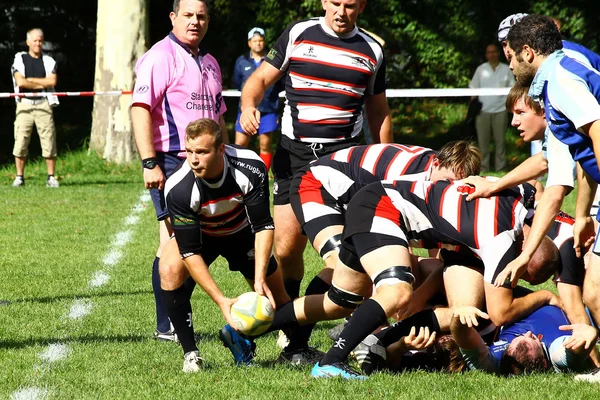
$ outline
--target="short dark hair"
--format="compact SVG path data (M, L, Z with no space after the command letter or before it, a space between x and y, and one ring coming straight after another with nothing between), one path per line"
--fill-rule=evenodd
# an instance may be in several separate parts
M208 118L202 118L195 121L189 123L186 128L186 140L195 139L202 135L211 135L214 139L214 143L216 149L223 143L222 131L220 126L215 120Z
M561 264L560 254L554 242L548 236L544 236L540 244L533 255L527 267L527 272L529 276L528 282L533 285L538 285L548 280L559 268Z
M174 0L173 3L173 12L176 14L178 14L179 9L181 0ZM198 0L196 1L200 1L204 3L207 9L207 12L210 13L209 0Z
M453 172L456 175L457 179L462 179L472 175L477 175L480 173L481 163L481 152L475 144L466 140L450 141L440 149L437 156L440 168L447 168Z
M521 375L525 373L540 372L544 372L546 368L545 358L543 353L532 357L530 354L530 347L526 342L521 342L514 346L509 345L502 356L500 362L500 373L503 375Z
M529 96L529 92L530 86L524 83L517 81L510 90L506 100L506 107L507 111L512 112L514 109L516 104L519 100L523 100L528 107L533 110L536 115L543 115L543 110L539 102L535 101Z
M552 19L546 16L531 14L524 17L512 26L508 34L507 39L509 46L514 50L515 55L519 56L524 45L528 45L535 52L543 56L547 56L555 51L563 48L561 35L556 25Z

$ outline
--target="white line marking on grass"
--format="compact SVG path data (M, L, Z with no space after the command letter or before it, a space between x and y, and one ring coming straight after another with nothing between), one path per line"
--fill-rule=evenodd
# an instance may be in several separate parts
M35 387L24 388L19 390L12 393L11 398L13 400L37 400L46 399L48 396L48 391L49 390Z
M68 318L73 320L80 319L87 315L91 312L93 305L92 301L88 299L75 299L69 311Z
M93 288L101 287L102 286L109 282L110 278L110 276L105 272L101 270L94 273L94 274L90 282L90 287Z
M42 360L50 364L59 361L63 360L67 358L71 352L71 348L67 345L63 343L55 343L48 346L46 350L41 354L39 356Z
M110 269L119 263L123 256L123 248L132 241L133 231L130 229L126 229L117 233L109 246L108 252L103 259L104 268L97 271L93 274L89 284L89 288L97 288L105 285L110 279ZM32 368L36 371L35 378L37 380L48 371L53 363L66 359L70 355L72 351L71 347L64 343L57 342L49 345L39 356L42 361L41 365L37 364ZM46 388L31 386L16 390L11 395L11 399L16 400L39 400L48 398L49 390ZM79 320L91 313L93 306L93 302L88 299L75 299L70 308L67 318L70 320ZM136 225L141 220L138 214L146 209L146 203L151 200L150 195L145 191L131 210L130 214L125 219L123 224L127 227L131 227Z

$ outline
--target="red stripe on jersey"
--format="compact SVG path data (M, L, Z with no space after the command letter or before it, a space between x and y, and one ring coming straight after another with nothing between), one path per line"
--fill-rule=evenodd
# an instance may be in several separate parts
M494 236L496 236L499 234L498 229L498 219L500 199L497 195L495 198L494 211ZM513 217L512 217L514 220L514 212L512 213Z
M418 146L407 145L397 144L389 144L389 145L400 149L406 152L413 153L413 154L422 152L426 149L425 148Z
M475 246L475 248L479 249L478 228L478 219L479 203L480 199L475 199L475 208L473 222L474 220L474 227L473 234Z
M324 203L321 191L322 187L322 183L315 178L312 171L308 170L307 173L302 176L300 185L299 186L298 193L300 198L301 204L313 203L324 204Z
M377 166L382 156L385 151L385 149L381 151L380 152L374 164L373 165L373 170L371 172L374 176L377 170Z
M331 66L337 68L351 70L356 71L370 75L372 75L371 71L363 69L356 67L333 63L326 62L307 57L306 58L302 57L291 57L290 60L295 61L301 61L305 63L316 64Z
M351 97L360 98L361 96L357 94L341 89L322 88L316 87L312 87L310 88L294 88L294 90L299 91L313 91L328 92L332 93L343 94Z
M352 154L356 147L351 147L347 152L347 158L346 162L349 163L351 159Z
M434 154L432 155L431 155L424 169L426 171L428 171L430 168L436 156Z
M357 85L346 82L340 81L329 80L310 76L305 75L294 72L290 72L289 75L292 76L308 80L316 81L335 84L357 88L364 89L367 87L363 85Z
M444 217L443 212L443 208L445 197L445 195L447 191L450 187L450 185L447 185L445 189L443 191L440 197L439 214L442 217Z
M333 119L323 120L313 121L315 120L298 119L298 122L302 123L311 124L328 124L332 125L339 124L348 124L350 120L349 119L339 120Z
M243 196L242 193L235 193L226 197L221 198L207 201L207 202L202 203L202 207L205 207L209 205L225 201L227 201L227 202L234 198Z
M247 218L245 218L239 223L237 225L230 228L224 229L209 229L202 227L202 234L209 236L224 236L230 234L235 233L235 231L245 224L249 223L248 222Z
M374 64L376 64L376 61L370 57L362 53L350 50L345 48L329 45L319 42L309 41L305 40L301 40L294 43L294 45L306 44L333 49L341 51L346 53L355 54L362 57L367 59L373 63Z
M240 208L244 208L244 207L241 203L237 203L239 204L234 208L230 210L220 214L214 215L210 215L202 214L201 216L203 221L212 219L219 218L219 219L227 217L231 214L239 214L240 210Z
M389 196L385 195L381 197L381 198L375 209L375 216L378 217L384 218L393 222L395 225L400 226L400 213L398 209L394 206Z
M384 175L384 180L390 179L389 178L388 176L389 172L390 168L391 168L396 160L401 154L401 152L399 152L395 154L388 166Z
M516 209L518 204L519 204L521 197L522 196L520 196L516 198L512 206L511 213L512 213L511 222L511 227L514 228L515 228L516 222L515 217L516 219Z
M464 199L464 196L460 195L459 194L457 205L457 224L456 229L460 234L461 228L461 209L462 203Z
M405 175L408 169L417 156L418 155L414 155L405 165L404 168L401 173L401 175Z
M570 225L574 225L575 221L574 218L567 214L561 211L559 211L559 212L555 218L555 221L566 224Z
M332 109L336 110L350 112L354 112L351 110L346 110L340 107L335 106L331 105L322 104L314 103L297 103L297 107L302 107L300 106L309 107L319 107Z
M429 196L430 192L433 187L433 185L429 185L426 190L425 198L425 202L428 203Z

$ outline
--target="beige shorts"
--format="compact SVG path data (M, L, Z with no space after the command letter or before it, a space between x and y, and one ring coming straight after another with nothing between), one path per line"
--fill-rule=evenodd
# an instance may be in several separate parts
M36 126L40 140L43 158L55 158L57 154L56 141L56 132L53 117L53 111L47 100L45 100L38 104L30 104L23 102L18 102L16 109L16 116L14 124L14 133L15 141L13 151L15 157L28 157L28 147L30 143L34 125Z

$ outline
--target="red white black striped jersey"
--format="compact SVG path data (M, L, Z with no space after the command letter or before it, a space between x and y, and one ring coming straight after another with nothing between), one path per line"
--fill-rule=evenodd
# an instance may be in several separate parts
M524 221L533 205L534 187L526 183L500 192L496 195L467 202L464 196L473 189L459 181L439 181L435 183L428 181L395 181L369 185L362 190L368 190L371 186L382 185L385 193L376 205L366 205L372 208L373 215L370 232L401 237L405 236L412 246L433 248L443 244L468 246L483 261L485 269L484 275L485 281L492 282L496 275L521 252L520 243L515 242L515 238L522 232ZM353 232L344 232L350 236Z
M335 33L327 25L322 17L292 23L282 34L266 57L266 61L286 74L285 82L286 100L282 122L282 134L292 139L308 142L331 142L342 141L359 135L362 127L362 109L364 96L383 93L385 89L385 70L383 50L377 41L356 27L353 31L343 36Z
M265 165L255 152L226 144L224 170L221 178L218 182L212 183L196 177L186 161L168 179L165 186L165 199L181 254L185 257L194 254L200 254L202 247L202 235L219 236L230 235L250 226L253 232L274 228L270 211L268 177Z
M573 227L575 222L574 218L564 212L560 211L557 215L553 224L550 228L547 234L553 241L559 251L561 260L560 267L556 274L554 281L583 287L585 274L585 266L583 258L578 258L575 253Z
M417 146L396 144L377 144L373 145L357 146L341 150L320 158L307 166L314 177L333 198L337 199L340 206L347 205L356 192L368 184L384 180L407 180L412 181L429 179L434 159L437 155L436 151L426 148Z

